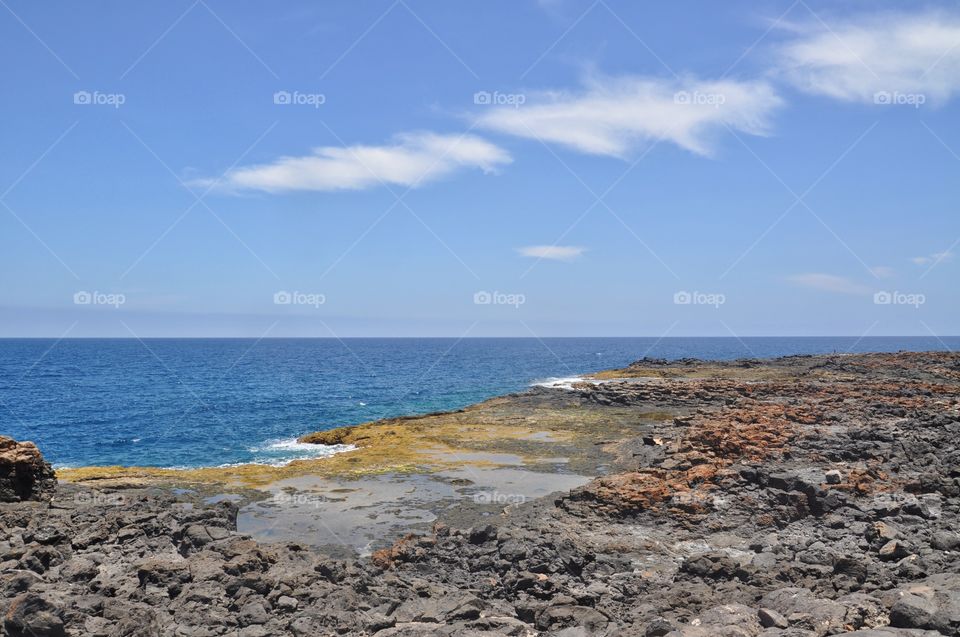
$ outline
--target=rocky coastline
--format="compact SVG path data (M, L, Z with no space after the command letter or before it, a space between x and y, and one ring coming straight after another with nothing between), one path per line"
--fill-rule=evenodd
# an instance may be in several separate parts
M680 637L816 637L845 634L861 637L929 637L960 634L960 353L916 353L808 356L725 362L642 360L624 369L600 373L568 389L538 388L457 412L381 422L317 435L315 442L356 444L363 471L403 466L417 472L430 462L464 466L467 451L497 446L543 472L551 470L541 459L563 454L567 470L600 476L575 489L526 502L462 503L432 524L366 556L337 557L302 542L261 543L237 532L238 505L171 488L169 475L155 482L118 471L79 482L54 484L49 467L34 446L0 438L0 634L11 636L175 636L374 635L382 637L530 635ZM383 443L395 439L395 465Z

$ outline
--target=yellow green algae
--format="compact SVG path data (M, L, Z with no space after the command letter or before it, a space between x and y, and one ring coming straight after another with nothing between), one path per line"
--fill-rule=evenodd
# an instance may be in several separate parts
M523 464L549 463L583 449L624 437L642 415L633 410L606 407L602 410L583 406L562 397L539 403L516 396L497 397L457 411L388 419L312 433L301 437L300 442L331 445L340 444L353 445L355 449L323 458L298 460L279 467L255 464L191 469L167 469L143 467L84 467L57 471L60 480L107 486L136 486L148 484L218 484L245 487L263 487L280 480L307 475L347 478L385 473L436 472L464 466L488 467L516 464L505 457L519 458ZM651 412L649 420L662 420L669 415Z

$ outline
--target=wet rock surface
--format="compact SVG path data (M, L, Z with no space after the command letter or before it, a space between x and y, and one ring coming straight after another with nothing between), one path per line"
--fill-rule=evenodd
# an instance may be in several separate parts
M507 507L464 528L439 521L429 533L405 537L369 558L336 559L298 543L261 544L235 532L237 507L229 502L206 505L160 489L97 491L87 486L61 485L51 500L0 504L0 606L5 635L374 635L381 636L462 635L587 635L789 637L847 634L868 637L960 636L960 354L892 354L803 357L725 363L640 361L623 373L628 379L578 385L573 392L538 389L515 398L535 420L538 409L609 409L629 435L603 443L612 460L610 473L566 494ZM652 424L649 413L665 414Z

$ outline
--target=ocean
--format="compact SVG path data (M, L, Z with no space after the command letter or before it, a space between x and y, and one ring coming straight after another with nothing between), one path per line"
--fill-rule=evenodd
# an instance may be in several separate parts
M433 338L279 339L0 339L0 434L35 442L56 467L118 464L163 467L199 467L250 463L279 464L328 452L324 448L295 442L304 433L394 416L458 408L500 394L519 391L537 383L625 365L641 357L727 359L813 353L960 349L960 337L936 337L679 338L493 338L459 339Z

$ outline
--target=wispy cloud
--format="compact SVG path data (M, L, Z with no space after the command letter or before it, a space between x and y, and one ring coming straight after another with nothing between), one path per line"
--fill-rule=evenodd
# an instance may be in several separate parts
M522 256L541 259L560 260L571 260L576 258L583 254L586 248L570 246L528 246L517 249Z
M493 109L477 118L480 127L522 137L537 139L566 146L585 153L625 158L644 145L663 139L699 155L710 155L712 147L711 139L727 127L752 135L768 135L771 113L781 104L781 100L766 82L703 81L692 78L677 81L634 76L613 78L592 78L581 92L554 92L528 96L526 103L519 107L506 106Z
M894 268L887 266L875 266L870 268L871 273L878 278L891 278L895 276L896 272Z
M942 252L936 252L926 256L913 257L911 260L915 265L927 265L935 263L941 263L951 261L954 255L949 251L944 251Z
M800 286L825 291L838 293L859 295L868 294L871 292L870 288L845 277L821 273L806 273L795 275L788 277L788 281Z
M890 13L840 21L828 25L816 20L800 25L789 25L798 36L780 48L780 67L787 78L802 90L843 100L883 104L891 93L923 95L931 102L945 102L960 89L960 15L928 11L916 13Z
M384 184L411 187L442 178L460 169L477 168L489 173L513 160L506 151L479 137L471 135L448 135L425 132L400 134L389 144L315 148L310 155L281 157L269 163L238 168L227 173L217 186L229 190L258 190L270 192L360 190ZM211 184L212 180L197 182Z

